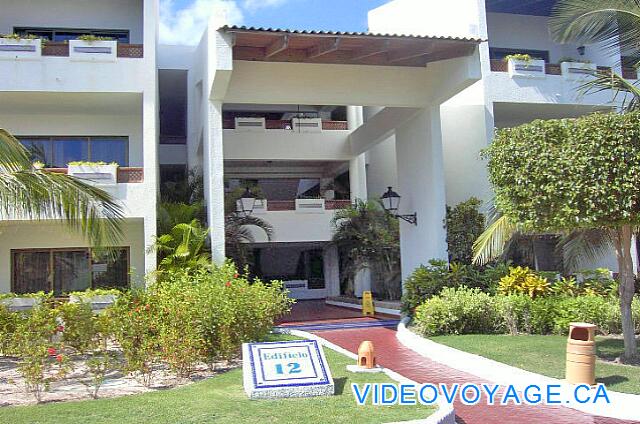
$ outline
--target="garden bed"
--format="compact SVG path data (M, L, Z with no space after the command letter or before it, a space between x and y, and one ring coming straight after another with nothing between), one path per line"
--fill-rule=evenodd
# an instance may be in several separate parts
M517 336L470 334L468 335L450 335L429 337L436 342L460 350L475 354L532 372L559 379L564 379L567 337L555 335L521 335ZM596 366L596 376L597 382L605 384L607 388L616 391L635 394L640 394L640 366L625 365L614 363L613 360L624 352L623 342L621 338L598 336L596 341L598 360Z
M405 406L371 406L363 407L357 406L350 388L352 383L393 382L384 374L354 374L346 371L346 366L353 360L328 349L324 349L336 384L336 396L326 397L250 401L242 389L242 371L237 369L184 387L111 399L0 408L0 422L10 422L16 424L36 422L42 424L63 422L67 424L116 423L128 422L143 423L173 423L180 422L217 423L290 423L294 422L351 423L375 423L422 419L434 412L433 408L422 406L409 407ZM285 336L278 336L278 340L290 339Z

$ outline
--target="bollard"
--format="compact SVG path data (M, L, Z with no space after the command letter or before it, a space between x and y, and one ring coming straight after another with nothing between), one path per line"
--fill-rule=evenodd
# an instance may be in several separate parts
M572 384L580 384L595 385L595 363L596 357L595 334L597 326L589 323L570 323L570 327L566 352L566 381Z
M376 366L376 361L373 343L370 341L363 341L360 345L358 349L358 358L357 365L364 368L371 369Z

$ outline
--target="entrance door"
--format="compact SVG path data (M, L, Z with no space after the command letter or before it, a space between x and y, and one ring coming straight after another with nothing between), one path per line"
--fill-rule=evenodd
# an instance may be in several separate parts
M90 259L88 249L70 250L52 251L53 271L53 283L54 295L58 296L69 292L86 290L91 287Z

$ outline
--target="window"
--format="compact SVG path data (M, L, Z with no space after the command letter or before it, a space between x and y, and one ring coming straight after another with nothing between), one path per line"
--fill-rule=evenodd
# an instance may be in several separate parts
M87 161L113 163L117 163L121 166L128 166L128 137L57 137L18 137L25 148L30 151L32 160L42 162L48 167L57 167L62 168L67 167L69 162L78 161Z
M12 250L12 292L19 294L31 293L41 291L47 292L53 291L54 295L58 296L75 291L80 291L92 288L123 288L129 286L129 247L120 247L104 251L95 250L84 248L43 249Z
M502 60L507 56L517 54L528 54L531 58L536 59L541 59L548 63L550 62L549 57L549 51L539 50L522 49L506 48L490 48L490 59Z
M129 30L109 30L87 29L63 28L39 28L17 27L13 29L16 34L37 36L54 42L62 42L75 39L83 35L93 35L97 37L106 37L116 40L120 43L130 43Z

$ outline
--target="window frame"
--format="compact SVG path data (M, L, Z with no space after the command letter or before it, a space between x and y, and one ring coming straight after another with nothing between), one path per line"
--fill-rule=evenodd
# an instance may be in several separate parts
M10 292L16 294L15 288L16 278L15 255L21 253L32 253L45 252L49 254L48 271L49 275L53 275L54 268L53 254L57 252L82 251L86 253L91 281L88 289L96 289L93 277L93 248L89 247L71 247L49 248L30 248L10 249L10 272L11 276L10 287ZM131 288L131 276L129 271L131 270L131 251L130 246L114 246L113 249L126 251L126 269L128 270L126 280L126 287ZM48 283L48 288L47 292L54 292L54 282L52 278Z
M103 135L81 136L66 136L62 135L50 136L34 135L36 136L26 135L15 136L22 143L23 139L28 140L39 140L48 141L49 145L49 149L52 155L51 160L52 166L56 162L56 158L54 156L53 142L57 139L67 140L72 139L84 140L87 144L87 157L86 161L96 161L92 157L92 150L91 145L93 139L104 139L106 138L121 139L125 141L125 156L126 162L123 164L119 164L120 167L129 167L130 157L130 136L114 135ZM69 164L64 164L61 168L66 168Z

